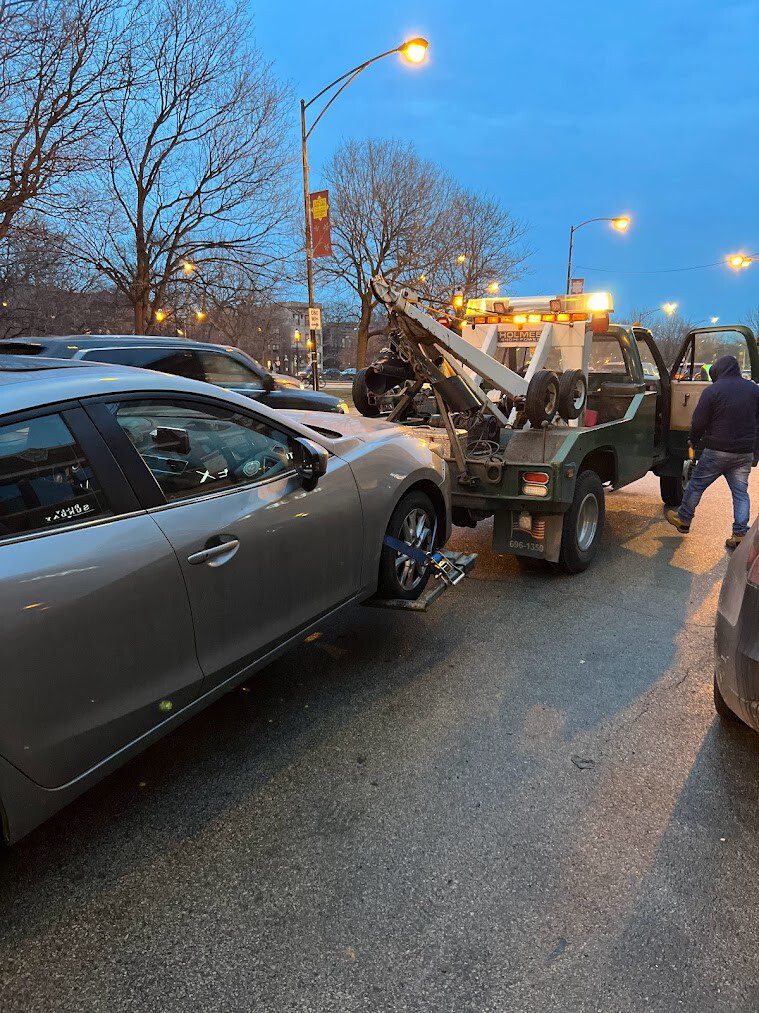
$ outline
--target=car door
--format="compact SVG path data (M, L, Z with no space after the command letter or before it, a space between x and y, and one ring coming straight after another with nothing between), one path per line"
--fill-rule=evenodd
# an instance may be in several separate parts
M141 509L133 491L82 407L0 417L0 713L0 753L33 781L47 788L56 788L85 773L195 699L203 679L195 653L190 607L181 571L169 541L152 518Z
M175 548L190 596L199 661L210 687L248 666L293 633L356 594L360 586L363 537L361 503L349 464L331 455L327 472L312 489L305 489L292 467L293 433L233 404L190 395L166 395L105 400L93 418L110 439L118 442L130 477L151 503L150 513Z
M693 414L703 391L710 383L709 369L719 357L730 354L736 356L744 376L759 383L759 353L754 335L747 326L717 326L693 329L688 332L677 354L671 376L670 429L675 440L677 433L689 433Z

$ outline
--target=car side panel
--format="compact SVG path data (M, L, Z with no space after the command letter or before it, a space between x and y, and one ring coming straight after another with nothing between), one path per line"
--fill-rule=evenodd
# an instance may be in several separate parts
M73 780L195 699L201 683L188 600L177 559L161 530L146 513L0 544L0 641L4 660L0 672L0 755L41 786L57 787Z

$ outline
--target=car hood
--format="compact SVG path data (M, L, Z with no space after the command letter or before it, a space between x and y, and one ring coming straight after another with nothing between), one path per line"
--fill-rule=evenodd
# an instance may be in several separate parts
M400 427L384 420L366 418L362 416L348 415L311 411L285 410L281 414L304 426L313 428L324 433L337 433L340 438L352 438L367 442L376 442L396 438L400 435L409 434Z

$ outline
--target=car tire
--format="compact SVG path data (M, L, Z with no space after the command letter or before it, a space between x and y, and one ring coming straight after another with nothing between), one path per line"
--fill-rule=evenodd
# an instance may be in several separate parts
M686 483L683 476L666 476L660 476L660 491L662 500L665 506L674 508L680 506L682 502Z
M587 398L587 380L582 370L569 370L562 373L559 379L558 396L558 414L566 421L577 419L585 406Z
M561 566L567 573L576 574L584 571L594 559L599 548L605 521L605 498L603 486L597 474L591 470L585 470L580 473L577 479L572 503L564 518L562 534L560 557Z
M364 416L370 418L375 418L380 416L380 409L374 402L369 400L369 394L366 382L366 378L367 368L362 368L357 372L352 384L352 396L353 402L357 410Z
M548 424L553 420L557 413L559 390L559 383L557 375L549 370L542 369L537 371L530 380L525 401L525 412L532 427L539 429Z
M411 491L402 497L394 510L387 527L386 534L405 542L416 545L424 551L433 551L437 545L437 516L430 498L422 491ZM431 574L431 568L422 571L421 565L409 560L404 560L400 553L383 544L380 559L378 590L379 596L386 599L397 599L414 600L420 596L427 584Z
M732 711L726 702L720 690L717 678L716 671L713 677L713 694L715 710L720 719L730 724L743 724L741 718Z

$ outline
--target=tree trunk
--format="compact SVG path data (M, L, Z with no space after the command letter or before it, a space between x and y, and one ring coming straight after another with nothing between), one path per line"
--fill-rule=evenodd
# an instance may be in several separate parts
M356 368L358 370L364 367L366 363L367 348L372 312L372 302L370 296L366 295L362 297L361 306L361 313L357 333Z

